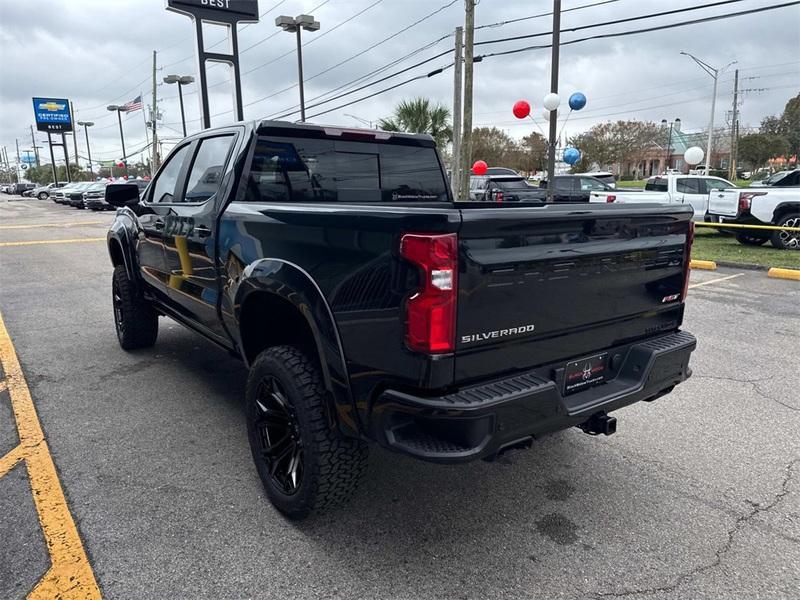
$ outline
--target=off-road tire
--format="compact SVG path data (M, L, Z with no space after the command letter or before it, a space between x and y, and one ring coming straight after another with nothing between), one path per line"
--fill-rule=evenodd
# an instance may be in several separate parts
M764 244L769 241L769 237L755 235L747 233L737 233L735 236L737 242L743 245L750 246L760 246Z
M771 238L771 242L774 247L779 249L800 251L800 232L774 231ZM785 214L778 219L777 226L800 227L800 213L791 213Z
M273 505L289 519L299 520L347 501L356 489L366 466L368 446L362 441L345 437L333 429L326 415L326 394L317 365L302 351L292 346L275 346L262 351L251 365L246 388L246 408L248 435L255 464L267 495ZM264 386L278 384L291 424L291 440L296 440L303 466L294 490L288 492L270 471L275 462L264 449L264 430L267 412L264 408Z
M158 315L147 301L137 295L128 277L124 265L119 265L114 268L112 283L112 299L115 325L120 346L125 350L132 350L151 347L155 344L158 332Z

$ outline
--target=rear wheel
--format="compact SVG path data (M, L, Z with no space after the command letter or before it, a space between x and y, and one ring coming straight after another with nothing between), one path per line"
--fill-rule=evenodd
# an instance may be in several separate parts
M128 277L124 265L115 266L112 282L112 297L116 330L119 343L124 350L131 350L154 346L158 332L158 316L149 303L137 295Z
M38 199L43 200L44 200L48 198L48 194L46 192L42 192L38 194Z
M764 236L760 236L747 233L736 233L736 240L741 244L749 246L759 246L764 245L768 240L769 242L769 237Z
M794 250L800 250L800 231L790 231L783 230L772 233L771 242L773 246L779 249ZM779 217L777 227L783 227L800 228L800 213L790 213Z
M325 391L316 365L299 349L288 346L277 346L263 351L256 359L251 367L246 390L246 410L249 441L254 461L268 498L276 508L291 519L301 519L347 500L356 489L366 464L367 448L362 441L343 437L331 428L325 413Z

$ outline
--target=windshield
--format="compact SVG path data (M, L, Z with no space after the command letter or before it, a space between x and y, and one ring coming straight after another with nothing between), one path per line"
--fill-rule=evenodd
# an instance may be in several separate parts
M764 180L765 185L774 185L781 181L785 177L788 175L788 172L779 172Z
M102 183L95 183L88 186L87 191L97 191L104 190L107 184L104 182L100 182Z

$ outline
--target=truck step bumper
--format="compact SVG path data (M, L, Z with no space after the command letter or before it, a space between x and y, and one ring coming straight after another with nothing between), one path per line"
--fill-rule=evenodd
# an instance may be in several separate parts
M600 413L605 414L641 400L650 401L664 395L690 376L689 359L697 340L688 332L677 332L640 343L608 349L610 372L605 383L568 395L563 395L564 363L542 367L527 373L464 388L445 395L428 397L391 389L383 392L373 405L370 421L374 437L387 448L432 462L455 463L496 456L508 448L526 446L531 439L556 431L584 424Z

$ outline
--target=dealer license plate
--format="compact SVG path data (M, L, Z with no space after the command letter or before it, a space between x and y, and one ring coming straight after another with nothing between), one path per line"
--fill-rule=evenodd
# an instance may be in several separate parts
M567 363L566 368L564 390L565 395L576 393L584 390L604 382L606 377L608 352Z

